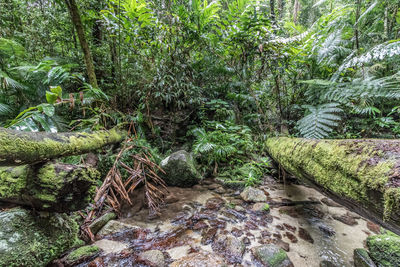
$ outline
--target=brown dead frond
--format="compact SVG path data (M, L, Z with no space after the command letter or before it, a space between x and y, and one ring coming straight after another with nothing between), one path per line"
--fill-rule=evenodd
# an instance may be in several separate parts
M94 241L94 237L89 228L90 223L101 214L106 204L119 214L123 202L133 206L129 195L138 185L143 184L145 189L145 194L150 210L150 215L160 214L160 207L164 201L163 201L168 192L165 182L157 175L157 171L164 172L158 165L151 160L152 156L145 150L137 154L130 155L132 162L124 162L122 159L123 154L138 147L134 146L131 138L125 142L123 147L119 152L101 187L97 189L96 194L91 209L86 216L82 215L86 219L81 227L83 235L87 239ZM128 178L124 180L121 173L122 169L128 173Z

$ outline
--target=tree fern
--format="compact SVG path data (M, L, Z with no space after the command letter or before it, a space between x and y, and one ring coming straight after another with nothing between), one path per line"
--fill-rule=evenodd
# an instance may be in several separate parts
M341 110L338 103L330 103L317 106L311 106L309 105L305 106L308 110L309 114L307 115L298 122L297 126L302 136L308 138L324 138L328 136L331 131L332 133L333 127L337 126L339 121L341 120L341 117L335 114L342 112L342 108Z

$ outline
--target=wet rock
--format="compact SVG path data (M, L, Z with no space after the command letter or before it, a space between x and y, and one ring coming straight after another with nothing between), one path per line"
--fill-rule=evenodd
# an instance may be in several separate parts
M128 246L126 243L115 241L104 239L102 239L97 241L92 245L99 247L102 251L103 249L104 254L117 253L118 253L128 248Z
M254 222L249 220L249 222L248 220L245 224L245 229L250 230L257 230L258 228L257 224Z
M365 249L364 249L358 248L360 249L355 249L354 252L353 256L354 264L355 267L376 267L375 263L373 262L368 253Z
M192 229L195 230L199 230L204 229L208 227L208 224L202 220L200 221L199 221L196 223L194 225Z
M198 184L196 185L195 185L191 188L195 190L196 190L200 192L206 191L207 189L203 186Z
M241 206L236 205L234 209L235 210L240 212L246 210Z
M285 232L285 236L293 243L297 243L298 241L297 237L291 233L289 232Z
M270 207L269 206L267 203L258 202L258 203L253 204L252 209L252 211L259 212L268 212Z
M162 177L167 184L171 186L190 187L198 183L202 178L199 172L197 171L194 160L191 154L183 150L171 154L168 157L161 161L160 166L165 172L165 174L161 174Z
M251 243L250 239L246 236L242 238L242 242L247 246L251 244Z
M283 225L286 229L287 230L288 230L294 233L296 231L296 227L294 226L292 226L286 223L283 224Z
M299 211L296 207L284 206L283 208L282 206L279 210L280 213L286 214L291 217L294 218L299 218L300 216Z
M220 184L214 183L212 184L207 185L207 188L210 190L215 190L220 187Z
M226 228L226 224L227 224L226 222L218 219L214 219L216 220L210 220L209 223L211 227L215 228L219 228L223 229Z
M79 241L78 236L79 227L73 219L65 214L50 214L44 213L36 214L28 210L20 208L15 208L8 210L0 211L0 266L46 266L49 262L58 257L65 251L76 245Z
M324 224L320 224L318 227L321 231L323 233L327 236L332 236L336 234L335 230L332 228Z
M238 237L242 236L243 235L243 231L239 229L234 227L235 228L232 228L231 232L233 236Z
M116 214L112 212L110 212L101 216L92 222L89 226L89 227L91 231L94 235L97 234L100 229L111 220L115 219L116 218Z
M171 267L200 267L198 266L205 267L221 267L226 266L226 263L224 259L214 253L204 252L206 251L201 251L196 253L192 253L173 262L170 266Z
M99 231L97 235L100 236L105 236L132 228L135 229L139 228L119 221L113 220L109 220L106 225Z
M234 199L229 202L236 206L242 206L245 202L241 199Z
M165 266L165 261L163 253L159 250L151 250L140 253L138 256L138 260L141 262L143 262L150 266L155 267L161 267Z
M277 228L279 230L284 230L284 226L280 224L276 225L275 228Z
M369 254L373 261L379 266L400 266L400 236L394 234L388 231L387 233L379 235L369 236L367 239L367 246L369 250Z
M332 217L337 220L347 225L352 226L357 225L358 223L355 219L355 218L346 213L347 214L339 215L333 215Z
M237 220L242 221L246 219L247 218L244 212L237 211L233 209L225 208L222 212L223 215L236 221Z
M273 237L274 237L278 239L282 239L282 235L279 233L273 233Z
M202 233L202 237L201 242L202 245L207 245L212 243L214 239L217 232L217 228L210 228L208 229L204 229Z
M244 201L245 200L247 202L265 202L267 199L265 194L262 190L254 188L255 187L246 187L240 195Z
M275 241L275 244L279 246L281 248L287 252L291 251L290 250L290 246L289 243L283 241L279 239Z
M331 199L329 198L323 198L322 197L321 202L330 207L342 207L342 206Z
M242 262L242 258L245 250L245 245L242 241L235 237L231 236L219 235L215 241L212 245L213 249L221 254L223 254L226 259L231 263L240 263Z
M368 221L367 224L367 228L371 231L376 234L380 234L380 226L370 221Z
M179 198L175 195L171 193L172 194L167 195L165 199L165 203L168 204L170 204L175 203L179 201Z
M322 267L338 267L337 265L330 261L326 260L323 261L322 260L319 266Z
M262 231L261 230L261 234L260 232L262 238L266 238L271 236L272 235L271 232L270 232L266 230Z
M219 187L214 191L219 194L223 194L226 193L226 189L224 189L224 188L220 186L221 187Z
M314 240L313 239L307 230L303 228L299 227L299 231L298 233L300 238L310 243L314 243Z
M175 260L185 256L188 255L191 250L191 247L188 245L184 245L186 246L180 246L172 248L168 250L167 251L171 259Z
M256 247L251 250L254 257L256 259L262 264L265 266L270 267L291 267L294 265L293 264L288 257L285 251L277 246L278 245L271 244L267 244L269 245L264 245Z
M73 251L66 256L63 260L64 265L67 266L74 266L85 261L86 261L90 260L98 255L101 251L100 247L94 246L83 246Z
M212 197L206 201L206 208L208 209L217 210L221 208L225 203L225 200L219 197Z

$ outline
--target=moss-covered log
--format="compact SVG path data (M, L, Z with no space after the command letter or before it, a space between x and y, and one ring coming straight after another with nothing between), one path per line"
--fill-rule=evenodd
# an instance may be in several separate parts
M16 131L2 128L0 128L0 166L8 166L21 165L41 162L60 157L66 156L83 154L100 148L106 145L122 142L126 136L126 132L114 129L107 131L99 131L92 133L46 133L40 132L36 133Z
M400 220L400 140L379 140L375 139L355 140L315 140L295 138L280 137L269 139L266 144L269 153L283 168L297 177L309 181L330 193L340 198L342 203L362 213L379 221L394 231L399 232Z
M55 163L49 163L31 166L30 165L11 167L0 167L0 201L33 207L37 210L55 211L60 212L74 211L85 208L88 204L95 190L94 184L100 175L98 171L90 167L84 166Z

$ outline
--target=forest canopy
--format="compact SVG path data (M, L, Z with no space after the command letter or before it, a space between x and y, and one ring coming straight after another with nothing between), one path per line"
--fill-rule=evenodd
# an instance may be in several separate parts
M400 49L399 34L400 25L399 2L394 0L213 0L176 0L172 1L136 0L66 0L62 1L32 0L0 0L0 126L27 131L58 131L107 129L119 124L134 122L140 135L154 143L164 151L189 140L199 152L209 150L207 144L221 145L224 157L236 152L212 139L248 146L248 139L262 140L277 133L316 138L350 138L373 137L395 138L400 136L399 76L398 69Z

